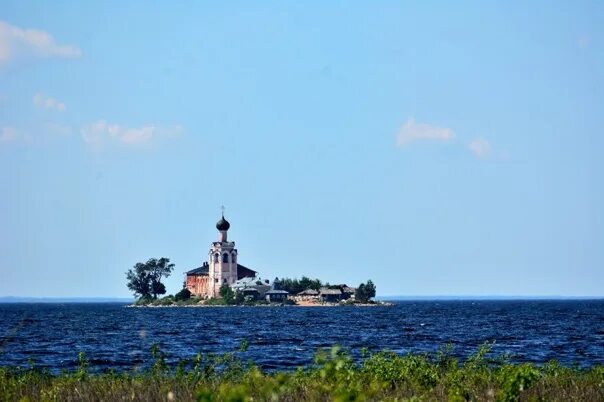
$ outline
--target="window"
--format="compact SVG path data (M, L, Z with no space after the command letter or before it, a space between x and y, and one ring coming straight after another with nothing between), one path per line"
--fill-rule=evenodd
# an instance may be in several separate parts
M233 253L232 258L232 262L235 263L236 261L236 254Z
M228 254L226 253L222 255L224 256L223 257L222 262L224 263L228 263L229 261Z
M214 256L214 261L215 263L219 262L219 255L217 252Z
M215 282L218 283L219 279L217 278L215 278Z

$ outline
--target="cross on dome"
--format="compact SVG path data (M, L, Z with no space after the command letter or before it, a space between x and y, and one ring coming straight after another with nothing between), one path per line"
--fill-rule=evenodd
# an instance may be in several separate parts
M221 219L217 222L216 227L219 231L228 231L229 227L230 229L230 224L224 217L224 210L225 210L224 206L221 206L222 214L222 215Z

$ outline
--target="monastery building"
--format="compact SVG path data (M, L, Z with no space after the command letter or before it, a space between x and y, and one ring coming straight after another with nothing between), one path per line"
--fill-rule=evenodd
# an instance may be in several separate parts
M231 286L237 281L244 278L254 278L257 272L246 267L238 263L238 253L235 247L235 242L229 242L227 238L227 233L230 227L230 223L224 218L224 212L221 219L217 222L216 227L219 233L218 237L218 241L212 243L208 255L208 261L204 261L201 266L186 272L185 283L185 287L190 291L193 296L201 298L210 298L219 297L219 289L224 284Z

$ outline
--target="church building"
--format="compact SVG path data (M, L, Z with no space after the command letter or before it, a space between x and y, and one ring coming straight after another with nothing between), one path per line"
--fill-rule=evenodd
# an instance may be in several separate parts
M252 278L256 276L256 271L250 269L238 263L238 253L235 247L235 242L229 242L227 238L227 233L230 227L230 223L224 218L224 212L221 219L217 222L216 227L219 233L218 237L218 241L212 243L208 255L208 260L199 267L186 272L185 283L185 287L190 291L193 296L201 298L210 298L219 297L219 290L222 285L226 284L230 286L238 280L244 278Z

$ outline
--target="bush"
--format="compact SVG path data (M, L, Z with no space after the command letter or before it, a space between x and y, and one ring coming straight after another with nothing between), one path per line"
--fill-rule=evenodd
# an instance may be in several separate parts
M172 305L174 304L174 300L173 297L166 297L159 300L159 305L164 306Z
M174 299L176 301L183 301L188 300L190 299L192 294L191 293L187 288L183 288L182 290L175 294Z
M220 298L209 298L211 299L207 299L204 304L207 305L212 306L216 305L217 306L222 305L227 305L227 303L224 299Z

